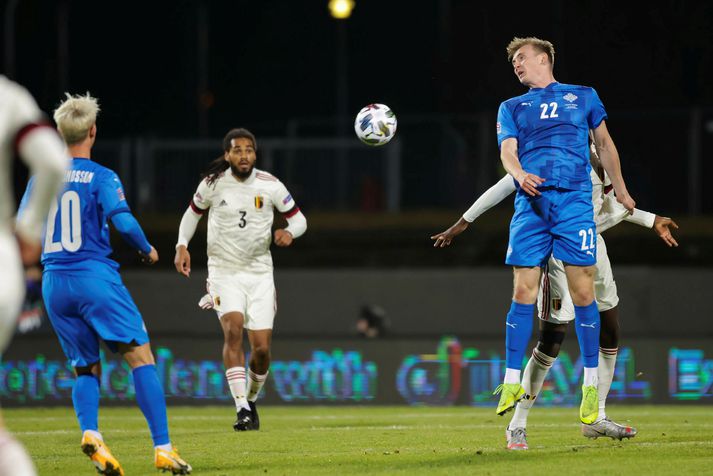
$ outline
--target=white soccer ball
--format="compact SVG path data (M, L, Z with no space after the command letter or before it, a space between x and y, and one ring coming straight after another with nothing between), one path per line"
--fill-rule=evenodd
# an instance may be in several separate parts
M370 146L380 146L389 142L395 135L397 128L397 119L395 114L388 106L381 104L369 104L360 110L356 117L354 126L356 134L361 141Z

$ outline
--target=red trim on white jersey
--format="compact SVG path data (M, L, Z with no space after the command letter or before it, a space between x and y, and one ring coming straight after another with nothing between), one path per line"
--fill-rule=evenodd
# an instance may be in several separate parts
M256 178L259 179L267 181L278 181L277 178L270 174L269 173L257 171L255 175Z
M293 208L284 213L283 214L285 218L290 218L297 214L300 210L299 207L295 206Z
M33 131L38 128L43 128L45 127L54 130L49 124L42 122L40 123L31 123L27 124L21 128L19 130L16 134L13 144L13 148L15 153L19 152L20 143Z
M191 209L196 213L201 215L205 213L207 211L203 209L202 209L195 204L193 200L191 200L190 205Z

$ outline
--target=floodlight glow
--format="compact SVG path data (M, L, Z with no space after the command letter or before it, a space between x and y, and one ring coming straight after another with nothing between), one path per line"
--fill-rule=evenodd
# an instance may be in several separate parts
M349 18L353 9L355 5L354 0L329 0L328 7L330 11L331 16L336 19L345 19Z

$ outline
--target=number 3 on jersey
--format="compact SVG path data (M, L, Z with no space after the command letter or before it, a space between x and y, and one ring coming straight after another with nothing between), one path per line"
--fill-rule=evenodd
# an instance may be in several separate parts
M64 250L71 252L75 252L82 246L80 210L81 212L80 198L77 192L69 190L63 193L59 201L59 209L56 201L53 201L49 210L45 240L44 253L50 253L56 252ZM61 211L60 216L60 241L56 242L53 241L55 232L56 218L58 211Z

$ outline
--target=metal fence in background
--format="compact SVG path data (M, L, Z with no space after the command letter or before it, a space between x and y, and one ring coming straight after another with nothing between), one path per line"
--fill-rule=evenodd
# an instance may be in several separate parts
M261 137L258 125L258 167L273 173L282 180L305 209L327 211L389 211L424 209L460 209L467 206L504 173L499 161L492 114L488 112L472 115L400 116L397 137L382 148L362 145L354 136L339 138L329 134L334 128L334 119L289 120L282 136ZM641 208L662 213L698 215L713 213L713 196L704 192L702 178L713 172L713 161L704 159L713 155L713 111L692 108L669 111L611 112L608 125L620 154L624 173L630 190ZM221 139L169 139L126 138L118 140L99 140L95 147L95 160L119 172L134 210L173 214L184 209L208 163L221 154Z

